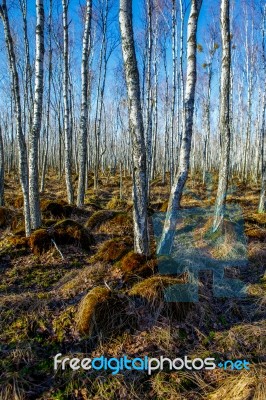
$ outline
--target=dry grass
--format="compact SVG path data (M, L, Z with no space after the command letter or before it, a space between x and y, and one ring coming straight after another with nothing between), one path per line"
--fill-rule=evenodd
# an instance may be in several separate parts
M243 275L250 284L248 288L249 297L243 300L218 299L211 296L211 282L199 281L199 302L193 307L188 303L173 303L165 301L165 291L175 285L188 282L185 274L176 277L157 274L157 260L133 254L133 228L130 177L123 178L123 203L119 199L118 177L101 176L100 188L96 195L92 187L86 192L86 206L81 210L66 204L66 195L57 176L48 176L45 192L42 196L43 226L41 232L35 231L29 240L32 248L44 249L31 254L24 233L22 209L23 203L22 195L14 196L18 183L9 178L11 183L6 188L6 202L13 217L6 219L0 243L1 268L0 303L0 339L4 346L0 353L1 384L0 398L4 400L26 400L30 398L51 399L141 399L234 400L265 399L265 369L263 357L265 346L265 281L260 279L265 268L265 214L257 214L258 188L236 184L236 190L227 201L240 204L244 214L245 227L249 240L247 245L249 264ZM250 371L226 371L220 370L195 372L187 371L172 372L165 370L149 377L141 373L128 371L113 377L108 370L96 375L65 371L53 376L52 357L57 351L63 354L77 352L98 356L102 354L117 357L127 354L133 357L143 357L147 354L175 358L179 353L197 357L212 357L215 353L226 358L246 358L253 365ZM213 180L213 188L207 192L201 181L201 176L195 174L189 181L181 203L189 213L178 226L180 243L180 252L174 266L172 260L161 260L167 271L172 264L174 274L182 261L192 256L190 245L204 258L233 259L236 255L238 241L235 232L235 219L225 222L223 229L212 235L212 221L204 211L211 212L217 186L217 175ZM151 209L167 211L170 184L162 185L160 177L151 184ZM62 261L57 251L45 252L52 244L51 239L55 240L65 257ZM200 207L203 213L195 222L190 207ZM92 230L96 242L89 246L88 236ZM71 212L72 220L57 221ZM82 245L81 230L86 235ZM185 228L190 226L192 230L188 235ZM90 253L81 249L84 245ZM19 210L13 209L14 204Z
M250 371L239 372L236 374L232 374L221 381L219 388L212 393L207 396L207 400L252 400L265 400L266 396L266 374L265 365L262 364L260 367L252 367Z
M108 210L124 210L126 209L128 205L127 201L121 199L116 197L114 197L107 203L106 208Z
M77 328L80 333L91 335L92 333L93 327L96 322L96 314L99 310L99 314L101 314L101 307L111 295L111 291L105 287L96 287L90 291L82 300L79 306L78 311L76 317Z
M118 334L122 328L124 330L128 325L131 326L136 323L136 318L131 309L129 298L121 293L116 293L103 286L99 286L92 289L81 301L75 318L77 329L81 335L85 335L88 337L97 336L103 339L107 339Z
M128 252L132 243L130 239L125 238L124 241L122 241L118 239L111 239L103 243L94 257L97 261L114 262L119 260L126 254L124 253Z
M179 284L184 283L183 279L164 276L155 275L139 282L132 286L132 288L128 291L128 295L140 299L142 299L149 309L157 315L157 317L162 314L167 314L172 315L181 320L188 312L191 308L191 304L187 303L175 302L168 302L165 296L165 290L175 286Z
M215 334L214 343L215 350L223 354L227 354L229 358L245 358L251 362L251 359L262 359L266 345L266 320L257 323L249 324L240 324L235 326L224 332L218 332Z
M85 227L92 230L93 229L97 227L99 227L105 222L114 218L117 214L118 213L114 211L110 211L102 210L101 211L97 211L89 218L85 224Z

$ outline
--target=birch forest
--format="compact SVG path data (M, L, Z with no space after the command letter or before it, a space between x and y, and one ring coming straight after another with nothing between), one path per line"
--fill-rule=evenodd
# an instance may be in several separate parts
M0 400L135 400L139 399L170 400L266 400L266 98L266 0L0 0L0 361ZM98 368L77 367L77 360L98 358ZM115 364L122 357L128 357L128 364ZM213 363L213 368L203 368L204 360ZM150 371L145 363L154 358ZM108 361L101 368L101 357Z

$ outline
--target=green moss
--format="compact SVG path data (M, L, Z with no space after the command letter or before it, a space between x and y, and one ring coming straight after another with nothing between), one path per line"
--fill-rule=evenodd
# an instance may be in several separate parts
M96 212L89 218L85 224L85 227L89 229L93 229L100 226L102 224L108 220L110 220L114 218L117 214L117 212L113 211L106 211L102 210Z
M126 201L116 197L114 197L107 203L106 208L109 210L122 210L126 209L127 205L128 205Z
M74 322L74 318L76 310L76 306L69 306L57 317L53 320L53 324L52 322L54 332L56 337L59 342L63 342L65 340L73 326Z

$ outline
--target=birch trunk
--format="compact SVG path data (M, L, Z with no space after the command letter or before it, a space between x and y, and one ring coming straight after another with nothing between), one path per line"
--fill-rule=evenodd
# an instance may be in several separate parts
M184 113L185 117L184 121L185 129L182 136L180 155L179 162L179 167L172 186L169 201L165 222L161 239L158 245L157 252L159 254L169 254L172 246L174 237L180 203L183 190L185 184L188 176L190 157L191 144L193 125L194 105L196 82L197 77L196 66L196 39L198 18L202 2L202 0L192 0L187 30L187 75L184 105Z
M139 73L137 63L135 50L133 29L132 22L132 0L120 0L120 11L119 16L122 44L122 48L124 63L127 88L129 105L129 123L132 140L133 160L133 208L134 230L134 248L137 253L148 255L149 251L148 219L147 212L147 182L146 159L146 151L145 146L143 118L141 108Z
M15 53L14 48L13 38L12 38L9 20L6 4L6 0L2 0L2 6L0 6L0 16L3 22L5 38L6 47L7 49L9 66L11 77L13 94L14 94L15 111L16 125L16 133L18 142L19 152L19 171L20 179L23 195L24 204L24 208L25 230L26 236L29 236L31 231L30 211L29 202L29 187L28 168L27 151L25 139L23 132L22 123L21 101L20 92L20 86Z
M4 149L3 144L2 129L0 125L0 206L4 206Z
M152 25L152 13L153 7L152 0L146 0L147 8L147 14L148 24L147 31L148 29L147 52L147 80L146 91L147 95L146 102L146 130L147 152L147 171L148 187L149 185L149 181L151 177L152 153L152 116L153 112L152 99L152 84L151 80L152 78L151 74L152 62L153 38Z
M70 118L69 95L69 55L68 24L68 0L62 0L63 14L63 30L64 28L63 39L64 42L63 47L63 57L64 61L63 80L63 88L64 110L64 126L65 148L64 154L65 172L66 185L67 191L68 203L71 204L74 202L74 196L72 180L71 174L72 172L71 132L70 127Z
M172 44L172 60L173 64L172 75L172 95L171 112L171 116L170 151L170 184L173 185L175 164L174 161L174 123L175 119L176 99L176 87L177 65L177 59L176 36L176 0L172 0Z
M230 77L231 61L230 38L230 0L221 0L221 23L222 45L222 55L221 78L220 101L220 126L221 148L220 163L218 187L215 208L215 213L213 225L213 231L217 230L222 222L223 222L225 209L228 183L229 166L230 156L230 142L231 138L230 127Z
M91 22L92 7L91 0L87 0L86 9L86 17L83 37L82 60L81 74L82 84L81 112L80 121L79 144L78 142L79 150L78 154L79 168L78 193L77 196L77 206L79 207L84 205L86 174L87 148L87 137L88 115L88 63L90 52L90 48L89 44L90 40Z
M29 195L31 218L31 229L37 229L41 224L41 218L39 192L39 183L38 162L39 156L38 147L40 135L42 116L43 90L43 72L44 50L44 13L43 0L36 0L36 13L37 17L36 32L35 81L34 98L33 115L32 128L29 137Z
M47 103L46 124L46 141L44 157L42 169L41 184L41 186L40 191L43 192L45 187L45 178L47 166L48 152L49 141L50 121L50 108L51 90L52 68L52 34L51 30L52 16L52 0L50 0L49 7L48 31L49 41L49 53L48 60L49 58L48 75L48 90Z
M266 103L266 42L266 4L263 10L263 64L264 78L265 82L264 89L265 90L263 98L264 99L263 104L262 118L261 139L261 164L262 168L261 181L261 188L259 205L258 210L259 213L266 213L266 142L265 125Z

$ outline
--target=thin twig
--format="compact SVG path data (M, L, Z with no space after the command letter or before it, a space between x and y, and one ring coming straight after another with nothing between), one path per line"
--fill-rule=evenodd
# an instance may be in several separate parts
M63 260L65 259L62 253L53 239L51 239L51 240L54 245L56 249L59 253L60 255Z

